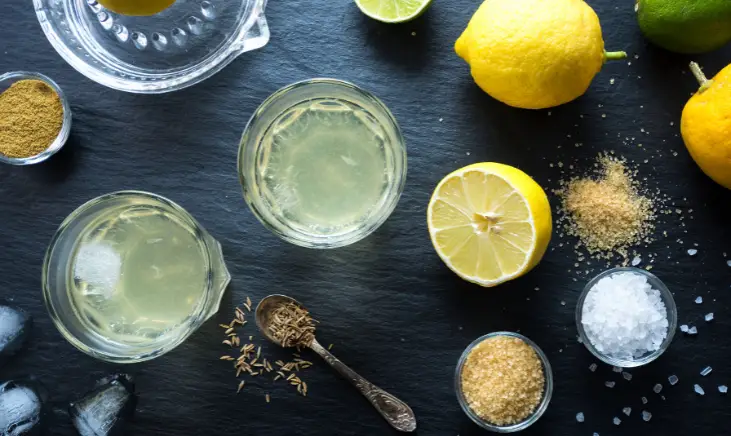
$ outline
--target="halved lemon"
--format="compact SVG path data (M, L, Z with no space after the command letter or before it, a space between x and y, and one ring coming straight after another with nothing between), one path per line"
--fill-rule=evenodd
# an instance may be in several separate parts
M540 262L550 241L552 230L551 208L544 190L529 176L519 169L499 163L478 163L457 170L445 177L437 186L431 198L427 212L428 228L432 242L438 254L448 267L465 280L487 287L495 286L518 277L528 272Z

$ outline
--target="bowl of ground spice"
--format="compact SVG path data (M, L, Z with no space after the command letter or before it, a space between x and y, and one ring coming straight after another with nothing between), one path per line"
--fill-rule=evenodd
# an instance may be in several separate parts
M0 161L14 165L29 165L44 161L61 149L67 140L70 132L72 119L71 112L68 102L59 86L47 76L37 73L19 71L0 74Z
M553 377L548 359L541 349L533 342L520 334L509 332L495 332L480 337L467 347L460 358L457 366L455 378L455 387L459 403L469 418L482 428L499 433L510 433L522 430L530 426L540 418L548 407L553 392Z

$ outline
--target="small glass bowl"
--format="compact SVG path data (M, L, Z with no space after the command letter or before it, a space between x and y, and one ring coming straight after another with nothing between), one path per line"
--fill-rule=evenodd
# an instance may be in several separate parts
M61 149L65 145L70 133L72 122L72 115L69 103L65 95L59 86L50 78L40 73L23 71L15 71L0 75L0 94L7 89L14 83L23 80L39 80L45 83L53 89L59 97L63 108L63 118L62 127L56 139L42 152L33 156L21 158L15 158L6 156L0 153L0 162L19 166L35 164L45 161Z
M341 247L357 242L374 232L390 215L396 207L405 186L407 166L406 146L399 126L391 112L377 97L353 84L335 79L317 78L294 83L279 90L266 99L253 114L244 131L240 142L238 156L238 173L245 200L253 213L264 226L285 241L308 248L324 249ZM290 109L305 102L314 102L321 100L341 100L357 107L367 113L379 126L389 141L385 141L387 185L379 201L357 226L347 230L330 234L321 234L307 231L297 227L287 220L283 213L277 212L278 206L264 195L262 162L269 153L264 145L265 137Z
M669 290L661 280L646 270L630 267L619 267L607 270L599 274L588 282L578 300L575 314L578 333L582 342L591 353L600 360L610 365L623 368L630 368L642 366L655 360L668 348L672 341L677 327L677 308L673 296ZM613 274L622 272L630 272L645 276L652 287L660 292L661 298L666 307L668 322L668 334L659 349L638 359L632 360L621 359L606 355L595 348L589 339L582 323L583 307L586 297L593 286L600 280Z
M511 433L523 430L527 428L537 421L544 413L547 409L551 399L553 390L553 379L552 370L548 358L538 345L526 337L520 334L512 332L501 331L487 334L480 337L467 346L459 359L455 373L455 389L458 401L462 409L468 417L480 427L487 430L498 433ZM475 347L488 338L506 336L520 339L530 346L536 353L542 364L545 380L543 396L540 402L532 414L522 421L518 423L506 426L498 426L491 423L478 416L469 406L466 399L463 394L461 385L462 373L466 359Z

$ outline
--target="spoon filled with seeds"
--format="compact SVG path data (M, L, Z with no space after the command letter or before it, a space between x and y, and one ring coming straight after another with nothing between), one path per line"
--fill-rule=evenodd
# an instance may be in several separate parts
M285 348L310 348L348 380L364 395L391 426L400 431L407 432L413 432L416 428L416 421L412 409L404 402L367 381L339 360L318 342L315 337L315 321L301 304L293 298L282 295L271 295L260 301L255 312L256 324L265 337L271 341Z

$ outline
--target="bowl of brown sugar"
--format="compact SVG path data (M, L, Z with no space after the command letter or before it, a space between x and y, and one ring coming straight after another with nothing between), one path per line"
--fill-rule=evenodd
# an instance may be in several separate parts
M61 89L53 80L39 73L16 71L0 75L0 162L16 165L29 165L44 161L61 149L67 140L71 129L72 117L69 104Z
M540 418L548 407L553 392L553 380L552 371L547 357L539 347L529 339L517 333L507 332L496 332L482 336L470 344L465 350L459 360L455 376L455 388L460 406L470 419L484 429L499 433L510 433L522 430L530 426Z

